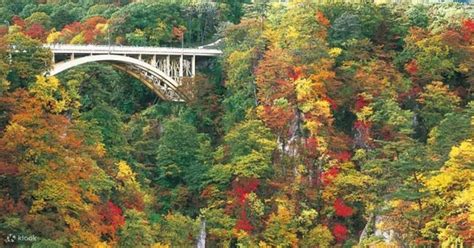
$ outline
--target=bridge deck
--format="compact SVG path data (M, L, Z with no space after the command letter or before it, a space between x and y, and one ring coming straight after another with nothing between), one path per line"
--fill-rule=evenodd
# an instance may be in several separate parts
M50 49L55 54L117 54L124 55L122 54L137 55L173 55L196 56L205 56L209 57L220 56L223 52L217 49L197 48L178 48L156 47L146 47L124 46L91 45L77 45L55 44L49 44L43 46Z

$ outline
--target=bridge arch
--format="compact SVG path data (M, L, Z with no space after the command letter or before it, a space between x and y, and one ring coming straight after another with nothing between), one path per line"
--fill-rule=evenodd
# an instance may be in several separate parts
M164 100L181 101L186 100L186 96L179 90L179 83L175 80L159 69L145 62L135 58L121 55L116 55L108 54L106 55L91 55L61 62L54 64L52 69L49 73L49 75L54 76L62 72L80 65L95 62L106 62L111 63L117 68L131 75L139 80L151 89Z

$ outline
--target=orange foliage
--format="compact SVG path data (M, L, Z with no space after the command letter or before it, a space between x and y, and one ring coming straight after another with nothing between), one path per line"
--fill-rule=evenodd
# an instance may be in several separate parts
M283 136L288 127L290 123L294 116L293 111L289 108L284 108L276 106L263 106L258 113L260 117L270 129Z
M411 60L410 62L405 65L405 70L411 75L415 75L418 71L418 66L416 60Z
M107 23L107 19L104 18L100 16L95 16L89 18L82 23L82 28L86 30L95 30L98 24L103 24Z
M318 11L316 14L316 20L322 25L326 27L329 27L330 26L330 22L324 15L321 11Z
M180 27L173 27L172 30L172 35L174 39L179 40L183 40L185 32L186 32L186 28L182 26L178 26Z
M0 164L2 168L17 167L15 177L21 180L23 185L17 206L24 204L28 209L20 216L24 222L30 225L32 232L53 238L64 237L70 240L72 244L84 243L87 247L100 239L99 224L93 206L97 203L99 198L94 189L82 186L98 179L93 179L100 171L93 157L98 157L93 147L86 145L78 131L74 126L65 116L52 114L45 111L38 99L23 90L18 90L13 93L0 98L0 105L3 111L8 114L9 123L0 139Z
M290 56L283 50L276 48L267 51L265 54L264 59L260 61L255 73L257 86L259 90L258 95L261 102L266 105L271 105L275 99L284 98L290 101L294 98L294 88L290 80L289 74L294 71L290 63Z
M288 75L291 79L296 80L301 79L299 78L304 77L303 71L302 67L295 67L291 69L290 69L288 73Z

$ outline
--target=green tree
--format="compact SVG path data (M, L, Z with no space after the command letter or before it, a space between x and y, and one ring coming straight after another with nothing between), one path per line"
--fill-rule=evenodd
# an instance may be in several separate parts
M51 17L47 14L43 12L33 12L29 17L25 19L27 25L31 25L37 23L37 24L41 24L44 28L49 29L52 27L52 21Z
M261 31L259 23L254 20L245 20L238 25L230 27L226 32L224 52L224 59L223 68L226 74L225 77L226 94L223 100L224 113L223 117L223 128L227 131L235 124L243 120L248 110L257 104L256 93L255 77L253 73L253 67L257 62L260 53L263 54L264 47L265 43L261 37Z
M240 18L244 15L243 8L243 4L247 2L246 0L218 0L219 6L219 12L220 10L222 17L223 15L223 20L227 20L231 22L236 24L240 22Z
M56 30L60 30L66 25L72 23L76 21L79 21L84 14L85 11L80 7L74 3L68 2L68 3L57 6L54 9L53 7L53 11L50 15L51 19L54 20L54 27Z
M428 151L433 161L440 166L443 163L448 159L448 155L452 147L460 143L464 139L474 132L474 128L471 124L471 118L474 114L474 104L472 102L468 104L467 108L460 112L451 112L445 115L445 118L435 127L430 131L427 143L428 147ZM453 130L457 130L454 133Z
M195 127L178 118L173 118L163 122L163 132L158 143L157 152L155 175L154 181L166 187L171 188L178 186L180 184L184 184L194 190L199 189L209 165L210 145L207 135L198 133Z
M57 242L53 240L45 239L42 240L38 242L34 242L32 245L32 248L63 248L64 246Z
M261 121L257 120L247 120L236 126L224 137L224 143L216 150L215 159L218 164L214 165L209 173L214 182L225 185L236 177L240 177L261 178L269 176L272 170L271 165L272 154L277 145L272 134L270 133L269 129L265 127Z
M358 16L349 12L345 12L336 19L331 27L329 32L330 36L330 42L336 45L338 45L350 39L357 39L362 37L362 27Z
M173 247L191 247L195 245L197 238L199 234L199 223L187 216L185 216L179 213L174 214L170 213L165 216L161 229L164 231L159 234L159 239L164 243L168 244Z
M83 19L90 17L97 16L101 16L106 18L110 18L115 11L117 11L118 8L115 6L108 4L97 4L92 6L88 9L88 10L85 17Z
M52 56L51 52L47 49L42 47L42 44L38 41L31 39L20 33L14 33L7 36L7 41L11 48L9 51L9 55L11 59L10 71L9 72L7 78L10 81L12 90L22 87L26 87L36 81L35 79L36 75L40 75L49 70L52 62L51 56Z
M125 127L122 121L122 116L120 112L113 108L107 105L102 104L95 107L91 110L87 112L82 114L81 119L86 121L95 123L97 129L101 132L105 146L107 150L113 157L120 158L126 158L129 149L126 138L124 134Z
M126 248L129 247L138 247L142 248L149 247L155 243L154 233L151 225L147 219L146 214L133 209L125 211L126 223L120 231L119 234L120 240L117 246Z
M415 26L423 28L425 28L428 26L429 22L428 9L423 5L415 5L409 7L404 14L408 19L408 22L409 26Z
M127 117L132 114L145 108L158 98L152 91L141 82L135 79L123 72L116 70L111 66L97 63L83 65L67 71L59 75L62 82L70 88L77 87L77 92L80 96L81 107L81 111L85 112L89 111L95 107L101 105L106 105L113 106Z
M422 104L421 112L420 114L424 122L427 129L430 130L435 126L443 119L445 114L452 112L456 109L460 102L460 98L454 93L449 91L448 86L443 84L442 82L433 82L425 87L425 91L419 96L418 102Z
M145 34L142 30L138 29L137 29L132 33L130 33L126 34L126 39L128 44L130 44L134 46L144 46L147 44L147 40L146 39Z

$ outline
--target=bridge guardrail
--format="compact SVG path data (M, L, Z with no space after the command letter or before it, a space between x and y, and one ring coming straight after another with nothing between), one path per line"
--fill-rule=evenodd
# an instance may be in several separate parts
M129 54L133 54L168 55L166 54L175 55L186 55L209 56L218 56L222 54L222 51L218 49L200 48L179 48L157 47L153 47L145 46L147 47L133 46L123 46L93 45L81 45L59 44L46 44L42 46L50 49L55 53L116 53Z

